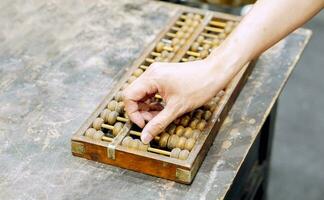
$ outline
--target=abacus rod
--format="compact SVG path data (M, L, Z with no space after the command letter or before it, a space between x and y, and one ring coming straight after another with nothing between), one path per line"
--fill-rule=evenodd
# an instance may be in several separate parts
M131 129L129 133L133 135L140 136L141 136L141 132L136 131L132 130ZM155 136L154 139L158 140L161 138L159 136Z
M226 25L226 23L225 22L215 21L210 21L209 24L216 26L225 27Z
M223 32L223 29L219 28L209 27L207 26L203 29L214 32L219 33Z
M114 139L106 136L102 136L102 138L101 138L103 141L112 142L113 140Z
M150 147L148 147L147 151L148 149L148 151L160 154L168 156L172 155L171 154L171 152L167 151L154 148Z

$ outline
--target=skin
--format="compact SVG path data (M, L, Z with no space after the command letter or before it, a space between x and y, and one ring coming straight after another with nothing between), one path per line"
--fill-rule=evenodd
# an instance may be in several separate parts
M310 19L324 7L324 0L259 0L236 28L218 48L213 50L209 56L205 59L193 62L179 63L154 63L137 79L127 88L124 91L125 110L132 121L139 126L143 128L141 139L145 144L149 143L152 139L162 131L174 120L183 114L201 106L209 100L228 84L231 79L237 74L244 65L256 57ZM156 93L160 94L165 102L164 108L156 105L152 105L150 99Z

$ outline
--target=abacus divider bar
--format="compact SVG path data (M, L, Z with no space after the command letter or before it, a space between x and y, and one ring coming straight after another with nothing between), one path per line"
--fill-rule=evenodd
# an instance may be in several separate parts
M152 152L164 155L169 156L171 155L171 152L163 150L157 149L156 148L148 147L147 151L148 150L150 152Z

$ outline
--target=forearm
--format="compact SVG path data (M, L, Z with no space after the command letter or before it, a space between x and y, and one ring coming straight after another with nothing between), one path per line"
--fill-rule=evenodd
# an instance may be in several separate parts
M213 63L219 63L219 59L222 59L221 63L223 66L221 70L217 69L218 73L220 71L227 75L226 79L231 79L241 68L245 64L257 56L294 30L299 27L321 10L324 5L324 0L259 0L234 31L222 44L219 48L215 49L208 58Z

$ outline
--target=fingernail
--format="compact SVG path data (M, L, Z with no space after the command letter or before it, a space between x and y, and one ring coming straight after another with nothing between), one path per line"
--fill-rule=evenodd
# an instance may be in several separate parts
M151 134L147 133L146 134L142 133L141 138L141 139L144 144L148 144L153 138Z

